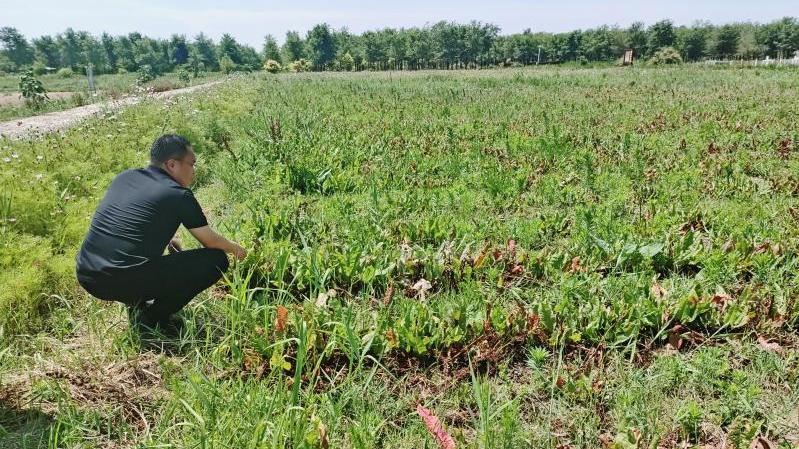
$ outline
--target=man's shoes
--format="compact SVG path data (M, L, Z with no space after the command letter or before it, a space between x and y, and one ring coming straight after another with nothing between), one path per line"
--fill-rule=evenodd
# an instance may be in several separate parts
M185 325L185 322L183 318L176 314L173 314L166 319L158 322L157 325L164 333L172 335L179 335Z
M129 308L128 313L130 326L142 334L151 334L159 332L167 336L179 336L185 324L184 320L179 315L174 315L162 320L157 320L149 316L146 312L146 310L134 308Z

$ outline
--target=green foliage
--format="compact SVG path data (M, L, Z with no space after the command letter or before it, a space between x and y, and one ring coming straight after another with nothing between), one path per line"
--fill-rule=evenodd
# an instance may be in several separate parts
M673 47L664 47L655 53L649 61L650 64L657 65L675 65L682 64L683 60L679 52Z
M294 61L288 66L288 70L292 72L306 72L312 70L312 66L310 62L302 58Z
M44 104L49 98L46 90L40 80L34 76L32 69L28 69L20 78L19 84L19 88L23 98L25 99L26 104L32 107L37 108Z
M56 73L57 76L61 78L70 78L74 75L73 71L69 68L60 68Z
M45 423L55 447L85 446L87 434L97 443L191 447L423 447L432 441L419 419L407 412L420 402L434 411L461 447L640 447L706 445L718 434L746 448L758 434L788 445L794 429L784 424L795 415L799 360L788 336L799 322L795 219L794 73L790 72L684 69L531 70L242 77L170 103L151 100L97 117L76 128L30 141L3 141L0 150L0 281L13 287L0 294L0 322L5 323L0 350L0 374L21 384L54 419ZM144 164L147 147L159 133L173 130L190 138L200 158L196 192L214 226L249 247L249 259L231 267L224 282L194 300L185 311L188 327L180 338L155 340L156 351L125 326L121 307L92 300L75 283L73 258L105 188L117 172ZM778 85L787 94L761 102ZM609 100L624 90L627 107ZM47 333L28 336L43 324Z
M239 70L239 66L227 55L223 55L220 59L219 63L220 69L223 73L228 74Z
M137 73L137 77L136 81L137 85L142 85L154 80L156 76L151 66L149 65L144 65L140 67Z
M339 69L345 71L350 71L354 70L355 66L355 61L352 55L348 51L339 57L338 63Z
M45 74L47 71L45 66L42 62L38 61L37 61L33 63L32 68L34 75L38 75L37 76Z
M318 24L309 31L306 39L309 52L309 56L315 70L326 70L334 60L336 51L334 38L331 32L330 27L326 24Z
M188 71L186 67L181 67L177 72L178 79L185 85L189 84L191 80L191 76L189 70Z
M270 73L275 73L280 72L281 68L280 64L276 61L271 59L268 59L264 65L264 70Z

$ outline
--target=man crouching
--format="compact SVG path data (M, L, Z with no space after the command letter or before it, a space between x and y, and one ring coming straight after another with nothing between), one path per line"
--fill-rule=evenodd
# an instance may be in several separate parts
M213 230L189 187L194 179L196 156L189 142L181 136L170 134L158 137L151 147L150 164L146 169L127 170L116 176L94 214L89 230L76 257L76 272L78 281L88 293L100 299L121 302L127 306L131 324L138 328L157 328L175 330L182 323L171 315L183 308L192 298L218 281L229 265L226 253L232 254L241 260L246 257L246 250ZM205 248L184 251L174 236L181 223ZM168 245L170 254L163 255Z

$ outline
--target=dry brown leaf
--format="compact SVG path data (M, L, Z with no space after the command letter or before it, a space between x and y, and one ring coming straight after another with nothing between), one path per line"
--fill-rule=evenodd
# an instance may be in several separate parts
M650 289L652 296L659 299L663 299L669 293L662 286L658 281L656 276L652 278L652 284Z
M761 254L767 252L771 247L770 243L769 242L765 242L761 244L754 248L753 253L754 254Z
M761 335L757 340L760 347L769 352L780 352L782 349L781 345L775 342L769 341L766 337Z
M568 272L569 271L571 273L575 273L579 272L582 268L581 264L581 260L579 256L575 256L571 261Z
M734 249L735 244L734 239L730 238L722 245L721 250L725 253L727 253Z
M318 432L320 440L319 442L322 449L329 449L329 442L328 433L325 425L321 420L317 418Z
M675 325L670 331L668 335L668 344L674 348L678 350L682 348L684 341L682 338L681 333L684 328L680 325Z
M778 447L776 444L767 439L763 437L756 437L750 445L750 449L777 449Z
M486 313L484 319L483 325L484 333L488 334L492 332L492 324L490 318L492 310L492 303L490 302L486 302Z
M389 286L383 298L383 305L387 307L390 303L393 297L395 291L395 287L393 285Z
M721 307L722 309L725 308L728 303L732 301L732 297L724 291L719 291L715 293L711 300L713 304Z
M422 278L415 283L411 288L421 300L425 300L426 292L432 288L432 284L428 281L426 279Z

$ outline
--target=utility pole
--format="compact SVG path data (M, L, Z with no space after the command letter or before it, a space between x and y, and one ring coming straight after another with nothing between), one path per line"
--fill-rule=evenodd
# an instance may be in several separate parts
M96 91L94 83L93 70L93 64L90 62L88 62L86 68L88 80L88 87L90 92L95 93Z
M539 65L540 61L541 50L541 46L539 44L538 46L538 53L536 65Z

